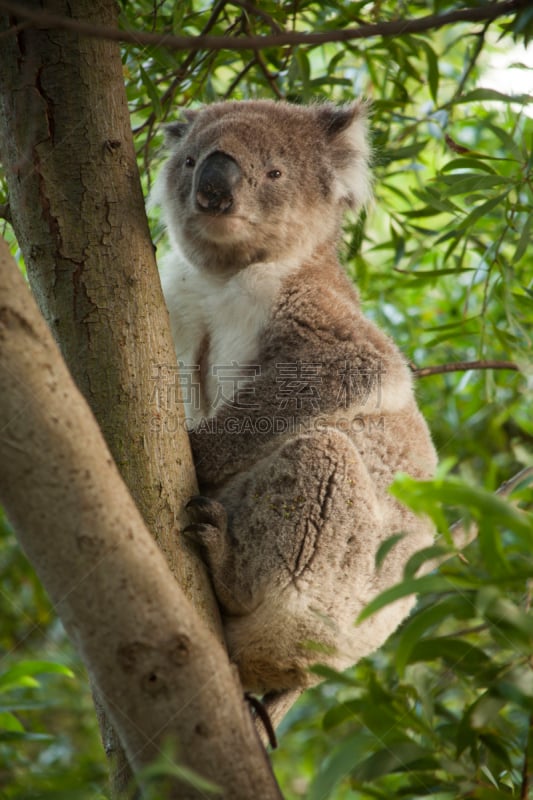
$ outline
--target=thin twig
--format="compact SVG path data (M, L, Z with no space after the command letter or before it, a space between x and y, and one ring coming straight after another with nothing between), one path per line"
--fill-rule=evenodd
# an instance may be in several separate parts
M481 32L477 34L477 41L472 54L469 59L466 67L457 87L450 105L461 96L468 79L475 66L483 48L487 31L490 23L488 20L483 27Z
M268 66L265 61L260 51L256 51L255 55L257 63L274 94L280 99L286 99L284 94L281 90L276 82L276 76L269 71Z
M254 57L239 71L223 95L223 99L226 100L231 96L234 90L240 82L245 76L252 67L257 64L257 59Z
M284 95L281 91L276 82L275 77L270 72L262 53L257 49L254 53L255 61L259 67L272 91L280 99L285 99ZM252 35L253 31L250 21L245 18L243 20L243 29L247 35Z
M122 30L105 25L100 25L28 8L10 0L0 0L0 9L19 19L30 21L33 27L41 29L60 29L73 31L80 35L118 41L142 47L153 46L164 47L169 50L187 50L196 51L201 49L216 50L256 50L289 45L318 45L330 42L343 42L358 39L367 39L378 36L387 37L406 35L440 29L445 26L461 22L482 22L517 12L528 5L529 0L506 0L477 7L459 9L446 14L434 14L412 20L396 20L340 30L303 33L299 32L286 32L261 36L244 36L237 38L222 36L178 36L167 33L154 33L142 31Z
M245 0L228 0L231 4L239 7L244 10L250 15L258 16L264 20L275 33L283 33L282 29L270 15L262 9L259 8L252 3Z
M418 368L411 364L410 366L413 373L416 378L421 378L434 375L460 371L494 369L520 371L520 367L516 363L508 361L492 360L477 360L479 361L460 362L449 363L430 367Z

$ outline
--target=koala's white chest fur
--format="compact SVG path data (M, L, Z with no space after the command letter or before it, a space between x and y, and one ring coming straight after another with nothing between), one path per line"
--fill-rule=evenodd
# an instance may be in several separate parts
M161 273L162 286L170 317L177 358L181 369L186 419L194 425L203 418L215 416L218 407L225 402L232 403L236 390L242 390L244 384L259 374L258 356L261 337L268 323L276 297L284 279L299 264L291 262L282 265L265 263L254 264L227 279L197 269L174 255L166 261Z

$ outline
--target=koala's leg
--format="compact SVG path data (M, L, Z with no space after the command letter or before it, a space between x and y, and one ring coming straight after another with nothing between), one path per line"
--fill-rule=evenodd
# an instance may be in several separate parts
M386 494L386 486L391 477L379 455L387 453L387 438L372 440L373 475L350 437L336 430L328 429L281 440L280 446L229 480L217 494L218 503L205 513L195 535L201 541L224 618L225 635L230 657L237 666L244 689L270 697L274 720L283 717L286 691L300 691L320 680L308 670L313 663L325 663L342 670L380 646L409 611L413 598L403 599L356 626L357 615L376 594L401 579L403 566L414 551L430 543L431 537L426 525ZM375 562L380 544L393 533L407 532L379 566ZM227 525L220 509L227 510Z
M208 500L193 501L195 524L188 531L201 545L210 571L218 599L226 615L243 617L250 615L268 599L268 605L282 606L288 602L285 591L292 592L299 605L316 608L319 614L337 616L338 605L358 592L358 583L368 583L372 573L381 513L373 482L358 451L346 435L334 429L284 440L277 450L258 460L245 471L231 479L217 495L218 504Z

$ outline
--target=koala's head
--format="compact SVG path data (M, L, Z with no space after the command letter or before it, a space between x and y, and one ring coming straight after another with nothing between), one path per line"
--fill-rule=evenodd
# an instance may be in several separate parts
M167 132L172 150L155 188L155 202L161 204L170 234L189 261L198 267L215 272L232 273L253 263L298 259L310 254L316 247L335 238L343 211L347 206L358 208L368 200L370 192L369 151L366 135L365 107L360 103L339 107L327 103L305 107L267 100L217 103L185 113L186 122L169 125Z

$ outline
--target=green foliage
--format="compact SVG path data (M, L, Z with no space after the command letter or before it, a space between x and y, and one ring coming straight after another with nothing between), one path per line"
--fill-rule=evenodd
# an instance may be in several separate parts
M124 72L142 179L147 191L160 162L163 122L179 117L181 108L224 98L278 97L298 103L326 99L344 103L362 94L370 98L376 201L359 220L346 221L342 258L361 291L365 311L393 336L416 368L487 359L514 362L521 370L467 370L420 378L417 391L444 465L438 479L420 484L402 476L392 489L401 500L433 517L441 535L437 546L409 565L404 584L373 603L374 609L416 589L421 598L417 610L383 649L342 676L324 672L327 681L305 695L285 722L274 764L287 800L355 800L428 797L434 799L527 797L526 775L533 772L530 730L533 711L533 676L530 665L533 625L530 609L530 580L533 575L531 517L491 493L505 479L533 461L530 387L533 310L532 262L533 106L515 80L526 71L524 53L511 48L532 38L533 13L526 3L518 13L490 23L462 23L423 33L307 46L289 44L260 51L170 51L164 47L123 47ZM0 739L1 797L97 797L104 770L87 690L78 678L80 669L37 582L5 530L0 551L0 642L5 673L30 681L1 694L0 727L8 738ZM367 23L445 13L457 7L449 0L368 3L347 1L245 4L132 0L121 4L121 27L189 35L266 35L278 30L335 31ZM450 550L446 524L460 516L479 525L479 538L467 551L468 563L454 557L428 576L415 577L422 562ZM39 674L27 662L44 660L71 666L75 676ZM506 81L490 85L489 69L505 54L517 67L499 67ZM532 493L522 490L515 495L525 508Z

